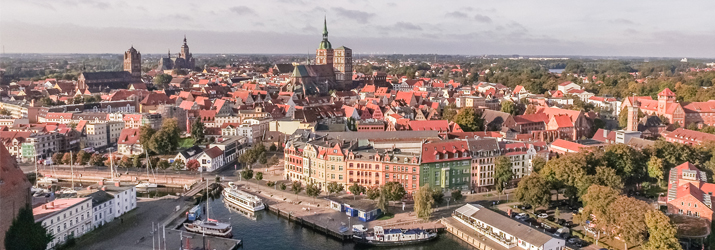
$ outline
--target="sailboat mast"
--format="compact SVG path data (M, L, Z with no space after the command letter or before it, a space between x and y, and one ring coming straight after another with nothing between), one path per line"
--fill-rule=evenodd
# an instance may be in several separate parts
M37 163L37 157L36 153L33 152L34 156L35 166L35 188L39 187L38 186L38 181L39 175Z
M70 151L70 163L69 163L71 167L71 176L72 188L74 191L75 186L74 183L74 179L73 164L72 151Z
M206 217L208 222L209 218L209 201L208 203L209 199L209 192L208 194L209 190L208 181L206 181L206 209L207 215Z
M111 179L112 183L114 181L113 164L113 155L111 151L111 147L110 150L110 169Z

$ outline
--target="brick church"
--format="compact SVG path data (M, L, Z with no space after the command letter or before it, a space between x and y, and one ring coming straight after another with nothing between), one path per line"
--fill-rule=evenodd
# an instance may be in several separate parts
M163 70L186 69L190 70L194 70L195 66L195 60L189 50L187 43L186 37L184 37L183 44L181 47L180 54L176 57L173 58L169 50L168 57L160 59L158 69L163 71Z
M677 102L675 93L668 88L666 88L658 94L658 99L654 100L649 96L639 96L629 97L624 100L621 108L625 108L635 106L640 109L643 113L650 115L663 116L667 118L670 124L678 123L679 125L684 127L694 123L701 127L705 125L710 126L715 126L715 100L711 100L707 102Z
M136 83L141 82L141 53L132 46L124 53L123 62L123 71L84 72L82 72L78 78L78 89L83 90L90 89L92 92L97 91L103 91L108 92L112 89L125 89L132 83Z
M352 49L342 46L334 50L328 38L327 21L324 20L323 38L316 51L315 64L307 65L296 65L293 70L290 81L282 87L282 91L296 93L299 97L322 95L327 95L329 89L345 89L352 85Z

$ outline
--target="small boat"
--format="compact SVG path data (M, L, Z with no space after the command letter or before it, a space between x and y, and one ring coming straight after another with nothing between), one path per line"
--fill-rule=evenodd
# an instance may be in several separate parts
M47 177L41 177L43 178L39 178L37 181L38 184L49 185L51 185L58 182L59 180L57 178Z
M419 229L384 229L380 226L376 226L371 230L360 233L356 232L353 236L354 241L358 244L374 246L392 246L416 244L429 241L436 239L439 235L435 231ZM353 231L361 231L360 229Z
M157 186L158 185L154 183L150 183L147 181L140 181L136 186L136 188L156 188Z
M229 183L229 188L223 190L223 194L224 202L230 203L234 205L250 211L259 211L265 209L265 205L263 203L261 199L256 196L243 191L239 190L237 186L233 185L233 183Z
M194 207L188 212L187 213L187 220L190 222L200 219L202 212L201 207L202 206L198 205Z
M186 230L194 233L210 235L229 238L232 237L232 228L230 224L226 223L221 223L214 220L210 220L204 221L197 220L192 223L184 223L183 225Z

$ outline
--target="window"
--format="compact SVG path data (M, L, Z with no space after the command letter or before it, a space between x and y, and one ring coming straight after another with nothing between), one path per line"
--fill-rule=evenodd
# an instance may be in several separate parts
M339 175L339 180L343 180L343 175L341 175L343 174Z

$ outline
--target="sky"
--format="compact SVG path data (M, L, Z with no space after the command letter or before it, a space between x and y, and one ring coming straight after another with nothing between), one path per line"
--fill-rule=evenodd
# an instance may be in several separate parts
M346 46L358 54L449 54L472 55L498 54L503 55L625 56L662 57L715 57L715 29L712 12L715 8L715 1L614 0L568 1L499 0L495 1L465 0L404 0L258 0L191 0L0 0L0 43L6 53L121 53L132 46L144 54L178 52L185 34L192 53L269 54L298 53L313 54L321 40L323 18L327 17L329 36L333 47Z

